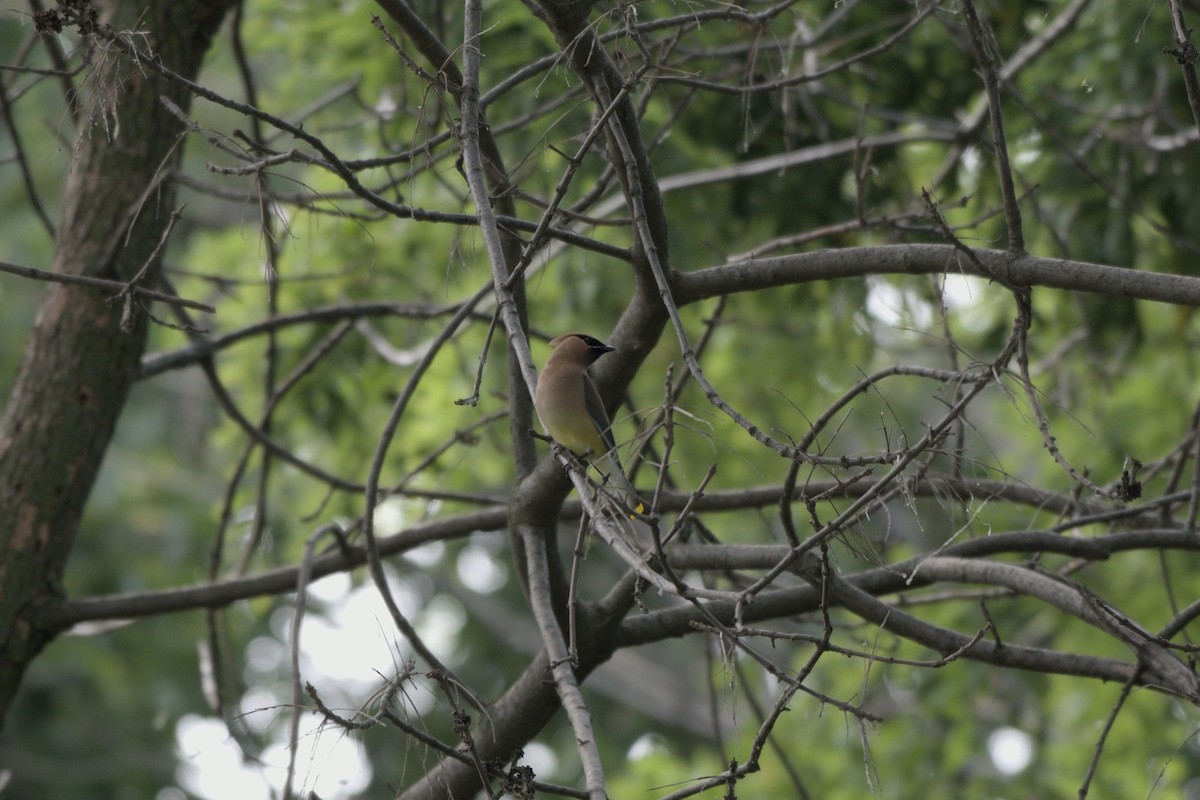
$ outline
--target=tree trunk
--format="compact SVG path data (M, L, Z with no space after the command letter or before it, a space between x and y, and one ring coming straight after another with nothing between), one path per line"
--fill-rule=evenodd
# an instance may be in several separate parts
M2 724L27 666L58 632L38 625L35 611L61 596L60 583L86 500L135 377L146 340L147 316L135 307L131 324L122 329L122 304L100 290L52 284L40 306L0 427L0 720ZM190 100L183 89L132 63L100 34L92 36L92 67L83 106L83 123L74 147L57 234L54 271L128 281L152 255L172 211L173 189L168 176L178 162L181 125L163 106L160 94L186 109ZM135 2L105 0L94 5L115 32L135 28L149 35L134 37L139 47L152 49L169 69L192 79L231 1L143 0ZM152 283L159 265L154 263L142 281Z

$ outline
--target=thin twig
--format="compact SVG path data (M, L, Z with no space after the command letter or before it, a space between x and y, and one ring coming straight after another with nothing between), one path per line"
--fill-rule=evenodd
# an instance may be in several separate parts
M964 0L963 11L972 48L984 82L993 134L993 142L1001 191L1004 201L1005 217L1008 230L1008 246L1010 253L1023 254L1025 249L1020 210L1014 185L1005 133L999 87L999 72L996 65L995 40L991 30L982 23L977 13L973 0Z
M1092 756L1083 780L1077 794L1078 800L1085 800L1088 794L1089 788L1099 765L1099 760L1108 736L1111 732L1117 717L1136 683L1138 674L1134 673L1123 685L1116 702L1112 708L1093 750Z
M1182 4L1177 0L1169 0L1169 5L1175 42L1175 48L1164 48L1164 53L1173 56L1180 67L1183 75L1188 104L1198 131L1200 131L1200 78L1197 74L1196 62L1200 58L1200 54L1191 40L1192 29L1188 25L1184 16Z
M127 286L126 282L71 274L50 272L0 261L0 272L11 274L33 280L107 290L116 293L124 292ZM216 310L213 306L179 297L175 295L135 286L131 291L141 297L210 314L216 314Z

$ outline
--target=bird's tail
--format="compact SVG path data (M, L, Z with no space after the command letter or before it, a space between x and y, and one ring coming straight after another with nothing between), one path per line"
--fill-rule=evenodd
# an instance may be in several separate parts
M600 458L595 460L595 465L608 479L609 487L614 491L625 506L635 514L644 514L648 508L640 498L624 471L615 450L611 450Z

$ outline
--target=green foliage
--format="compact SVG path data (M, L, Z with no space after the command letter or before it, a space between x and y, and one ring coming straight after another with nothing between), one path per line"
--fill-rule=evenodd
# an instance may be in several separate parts
M168 274L179 295L218 305L212 335L343 303L418 303L439 313L366 317L291 386L266 421L268 370L276 387L326 342L337 322L296 324L230 345L215 356L216 373L243 414L296 456L349 483L365 482L389 416L431 346L441 345L388 448L380 483L386 490L420 467L405 496L376 513L379 536L475 507L456 493L506 503L513 488L505 332L499 328L486 350L490 295L447 343L438 340L456 306L493 282L479 232L449 215L475 213L456 163L457 101L403 65L360 4L252 0L241 27L260 107L284 118L326 100L302 122L344 160L396 156L393 162L356 171L361 184L438 222L392 216L352 195L339 175L311 162L273 164L262 179L281 201L272 208L252 179L204 171L236 160L195 135L187 139L188 213L167 253ZM635 66L646 44L663 59L632 88L658 179L748 165L780 154L887 133L941 135L982 100L959 13L946 7L889 49L881 47L913 9L862 4L798 7L765 24L707 19L676 44L644 27L641 42L619 37L605 45ZM960 657L933 670L828 653L812 673L777 723L759 771L737 786L739 797L839 797L1056 797L1076 794L1121 688L1059 675L1006 671ZM165 589L220 578L297 563L322 524L354 525L366 506L361 490L339 489L249 445L244 427L212 403L199 367L148 380L133 396L93 495L62 590L70 597ZM1124 109L1159 91L1178 119L1190 119L1175 69L1158 51L1168 28L1155 8L1139 36L1146 10L1103 1L1015 80L1003 102L1030 253L1192 275L1199 164L1179 151L1138 146L1164 123ZM861 378L896 364L943 370L990 359L1010 333L1014 304L997 282L894 275L815 281L695 303L680 310L693 344L712 327L702 359L707 379L762 432L790 444ZM688 273L770 245L770 253L943 240L920 198L928 187L957 238L971 247L1003 247L1006 233L990 139L971 136L936 186L953 144L942 140L846 151L831 158L666 193L671 268ZM178 782L175 727L186 715L210 715L197 674L197 643L211 640L201 612L60 638L32 668L2 741L12 797L148 797ZM1097 484L1174 452L1196 401L1194 315L1124 298L1084 297L1035 288L1030 359L1057 448ZM725 726L723 743L655 708L586 684L613 797L654 796L747 759L755 734L781 688L688 640L654 651L700 715ZM440 655L492 701L540 648L503 531L486 531L389 562L408 615L440 638ZM589 128L596 112L577 76L560 62L492 101L485 112L522 191L493 204L534 223ZM1004 531L1054 525L1060 513L1015 507L989 497L914 497L901 493L838 537L834 564L847 573ZM1095 797L1173 796L1200 768L1194 707L1138 689L1115 718L1092 788ZM928 466L1070 495L1076 485L1047 450L1017 379L989 388ZM273 705L290 703L290 600L259 598L221 613L219 674L229 717L257 698L246 739L261 750L281 736ZM550 244L533 256L526 285L531 328L547 335L574 329L606 336L635 294L628 263L602 253ZM694 382L677 398L670 481L691 492L715 463L710 492L780 484L791 463L766 450L711 404ZM887 376L829 423L812 450L863 458L913 443L955 402L957 386ZM1138 553L1113 570L1095 563L1073 577L1143 624L1161 626L1195 594L1196 555ZM1030 599L985 597L987 612L1014 643L1130 660L1128 649ZM483 93L559 45L527 7L513 2L485 9ZM22 98L17 126L50 215L71 156L45 122L65 118L58 94L43 81ZM678 343L668 330L635 379L615 427L618 442L664 437L637 427L662 407L666 379L684 374ZM0 260L48 268L52 245L7 163L0 184ZM375 773L365 796L381 796L428 768L431 756L386 732L361 735ZM0 389L7 390L40 288L0 278ZM1005 57L1027 45L1060 10L1038 1L985 8ZM941 656L837 612L838 646L907 661L936 662ZM705 517L706 530L727 544L782 542L775 510ZM914 615L969 635L986 625L980 602L953 602L914 592ZM679 78L749 86L840 61L872 47L881 52L828 75L769 93L706 92ZM592 17L601 35L690 13L690 5L602 6ZM621 569L600 543L586 540L579 589L586 600L605 596ZM618 186L600 147L581 157L563 206ZM540 779L578 781L575 737L557 722L538 739L558 760ZM414 6L461 64L462 9L448 3ZM362 669L388 675L411 654L382 608L369 608L386 654ZM374 709L371 688L322 674L314 680L340 713ZM1008 729L1027 734L1033 758L1021 772L1003 775L988 749ZM243 96L229 40L218 42L201 81L223 94ZM249 121L231 110L197 102L194 118L236 148ZM453 743L450 719L428 711L430 685L420 684L406 708L431 734ZM1180 490L1191 479L1161 468L1145 478L1148 498ZM155 325L152 354L189 347L186 332ZM631 247L628 226L577 227L602 244ZM27 29L0 21L0 49L14 53ZM312 602L312 624L337 626L337 603ZM816 503L816 518L828 522L852 502L841 496ZM807 467L799 483L845 479L844 469ZM382 20L410 57L432 70L390 19ZM865 709L883 720L866 724L822 697ZM798 670L811 648L790 659L760 640L755 646ZM817 229L832 231L786 248L780 238ZM650 451L638 483L651 484L660 452ZM819 632L819 614L780 627ZM801 536L814 530L801 503L794 507ZM569 564L576 531L566 525L560 538ZM1040 557L1042 570L1067 569L1062 558ZM269 143L279 153L302 143L279 136ZM647 614L670 607L646 591ZM256 661L247 654L265 646L277 657ZM370 584L357 572L344 593ZM240 199L221 202L204 184Z

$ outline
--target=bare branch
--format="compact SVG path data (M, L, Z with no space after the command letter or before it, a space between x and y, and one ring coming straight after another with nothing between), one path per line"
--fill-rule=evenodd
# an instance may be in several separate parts
M120 281L63 273L50 272L0 261L0 271L33 280L66 284L107 290L118 294L127 289L127 284ZM134 285L131 290L135 294L146 299L158 301L215 315L216 309L209 305Z

